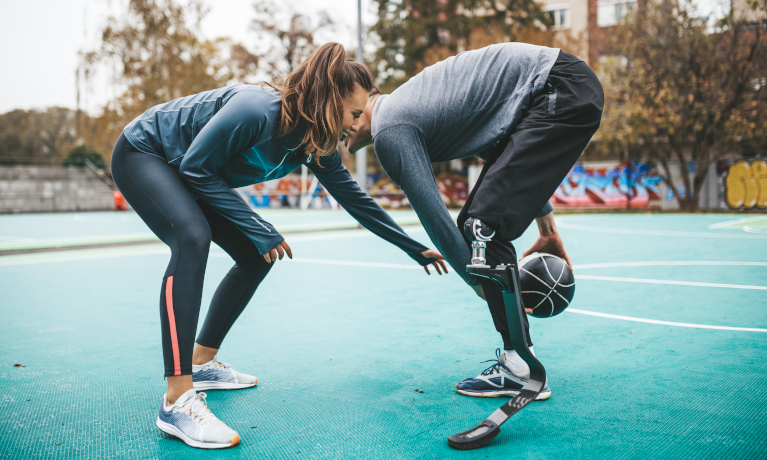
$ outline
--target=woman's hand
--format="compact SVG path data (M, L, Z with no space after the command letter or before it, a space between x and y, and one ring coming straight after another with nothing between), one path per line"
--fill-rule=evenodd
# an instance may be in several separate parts
M438 259L431 263L437 271L439 275L442 275L442 270L444 273L448 273L448 270L445 264L443 256L439 252L432 250L427 250L420 253L424 256L424 257ZM427 264L423 267L428 275L431 275Z
M267 253L263 255L264 259L270 264L277 259L281 260L284 256L286 251L289 258L292 259L292 250L284 239L281 243Z

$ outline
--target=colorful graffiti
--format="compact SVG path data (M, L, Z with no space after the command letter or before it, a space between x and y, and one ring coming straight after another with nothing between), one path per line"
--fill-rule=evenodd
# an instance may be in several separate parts
M742 209L747 210L756 208L763 209L767 208L767 161L763 160L755 160L750 163L744 160L740 160L730 164L727 169L727 173L725 181L725 200L728 206L733 209Z
M652 201L660 200L662 196L660 186L662 179L651 164L628 163L620 164L613 167L595 168L578 163L573 167L554 194L551 202L558 207L630 208L647 208L652 206Z

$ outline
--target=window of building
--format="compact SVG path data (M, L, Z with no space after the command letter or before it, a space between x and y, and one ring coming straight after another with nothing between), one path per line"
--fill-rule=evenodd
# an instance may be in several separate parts
M566 2L561 4L543 5L542 10L548 14L553 24L552 29L557 30L570 28L570 5Z
M636 9L636 1L616 0L599 0L597 3L597 16L598 26L603 27L611 26L615 25L628 14Z

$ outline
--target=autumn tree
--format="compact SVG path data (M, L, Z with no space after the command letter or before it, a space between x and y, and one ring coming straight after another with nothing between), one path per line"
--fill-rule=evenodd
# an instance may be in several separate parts
M76 141L75 124L75 112L71 109L59 107L51 107L44 111L34 110L14 110L0 115L0 161L6 165L22 164L60 165Z
M748 7L751 15L731 8L730 14L712 27L706 20L694 17L691 5L673 0L666 0L659 3L649 3L616 28L604 48L612 57L601 66L601 78L607 96L602 126L595 139L601 149L622 151L641 148L650 149L660 162L681 209L695 212L699 205L699 194L710 164L728 153L734 153L744 145L758 143L765 147L767 100L767 42L764 31L767 27L765 2L751 2ZM672 183L670 164L673 160L680 164L682 184ZM698 165L693 175L686 166L690 159Z
M335 25L329 14L324 10L315 15L309 15L297 10L284 2L280 4L270 1L259 1L254 4L255 17L251 24L251 28L257 35L259 46L257 54L261 56L259 70L267 74L272 79L287 75L293 71L302 62L321 44L317 42L317 37L321 32L329 30Z
M154 105L180 97L223 86L233 77L233 71L226 52L231 43L225 39L210 40L202 38L200 22L208 12L200 0L192 0L184 4L174 0L129 0L126 12L118 17L110 17L102 33L99 49L82 54L81 83L87 88L95 71L111 67L116 69L112 78L120 96L108 103L94 120L81 126L79 134L87 144L95 145L99 151L111 153L112 146L125 125L135 117Z
M549 46L554 39L554 34L546 32L545 27L551 24L549 16L543 12L534 0L377 0L378 21L372 29L381 40L372 65L384 90L391 91L424 68L467 49L475 49L495 43L517 40L522 37L528 42Z

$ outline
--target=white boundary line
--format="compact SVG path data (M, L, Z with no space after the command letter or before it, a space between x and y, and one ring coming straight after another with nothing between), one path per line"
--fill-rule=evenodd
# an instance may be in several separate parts
M767 329L735 327L673 322L609 314L571 308L567 308L566 312L620 320L672 326L692 328L752 332L767 332ZM78 260L86 260L133 256L164 254L168 255L170 251L166 248L159 249L120 253L84 255L80 256L5 262L0 260L0 266L6 265L20 265ZM668 261L664 262L634 262L591 264L586 264L575 267L581 269L626 266L695 265L767 266L766 262L733 262L725 261L721 262L691 261ZM599 280L696 286L767 290L767 286L753 286L659 280L594 276L588 275L579 275L578 278ZM352 266L363 267L420 270L420 266L384 263L345 261L305 258L285 259L286 260L299 263ZM227 253L212 252L209 257L224 258L229 258Z
M707 227L710 229L716 229L742 223L757 221L762 220L767 220L767 215L763 215L761 216L757 216L733 220L712 224Z
M640 318L602 313L590 311L571 308L569 308L564 311L567 312L592 316L628 321L655 324L681 327L705 329L740 331L755 332L767 332L767 329L759 328L751 328L707 325L702 324L682 323L665 321Z
M575 279L585 279L607 281L653 284L676 285L706 287L712 287L738 289L763 290L767 290L767 286L741 285L713 283L683 281L661 280L638 278L618 277L587 275L577 275Z
M623 267L665 266L763 266L767 267L767 262L752 262L730 261L652 261L650 262L615 262L588 264L574 265L574 268L579 270L584 269L600 268Z
M688 232L674 231L652 230L631 229L600 227L588 226L573 224L565 222L557 223L558 227L570 229L602 233L662 236L694 237L709 238L740 239L767 239L767 235L762 236L758 235L724 233Z

